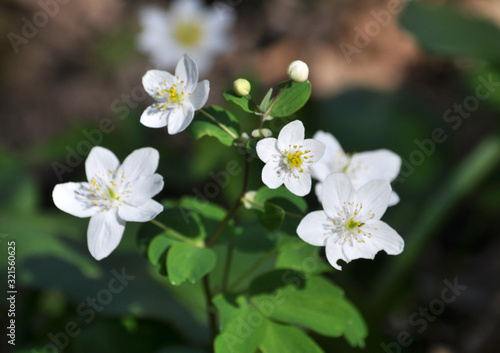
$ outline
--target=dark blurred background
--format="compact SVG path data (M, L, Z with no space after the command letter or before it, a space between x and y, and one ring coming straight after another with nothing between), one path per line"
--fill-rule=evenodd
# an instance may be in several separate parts
M409 2L369 0L290 0L244 1L205 1L207 7L219 6L237 16L230 33L234 44L229 52L217 56L212 70L199 78L211 80L209 103L232 108L249 133L256 124L223 100L222 94L238 76L252 81L252 96L261 98L269 88L286 79L286 67L293 59L308 62L314 95L297 117L304 121L309 138L319 129L333 133L347 152L388 148L404 159L400 176L392 185L402 199L383 218L407 240L404 253L396 258L379 253L374 261L358 260L329 275L360 309L369 327L366 352L498 353L500 345L500 232L496 222L500 213L500 138L498 128L500 108L500 1L481 0ZM176 198L204 188L210 171L222 170L227 160L239 155L207 137L195 144L185 133L169 136L165 129L151 130L138 123L142 111L153 101L142 92L141 78L152 65L136 48L136 38L141 29L136 15L141 7L152 2L116 0L62 0L56 13L29 38L18 39L24 25L42 9L39 1L1 1L0 6L0 230L2 259L6 258L7 241L17 241L17 342L15 351L2 338L1 351L31 352L52 343L48 335L66 331L67 322L75 321L82 332L67 341L64 352L202 352L208 340L201 295L197 286L168 286L139 253L134 240L139 224L128 225L123 241L112 257L96 263L86 249L86 220L80 220L56 210L50 195L56 183L84 180L83 162L91 145L98 144L113 150L121 160L134 149L152 145L160 150L165 187L160 198ZM95 311L96 319L81 314L89 297L95 296L124 265L135 278L107 307ZM343 340L314 336L326 352L354 352ZM217 202L230 205L239 188L238 182L224 189ZM467 288L454 291L455 298L446 303L442 293L455 282ZM251 189L261 187L259 165L252 167ZM8 302L2 301L1 316L7 320ZM313 194L306 197L313 210L318 205ZM0 266L4 283L7 265L5 260ZM110 133L99 133L104 120ZM154 3L168 8L170 1Z

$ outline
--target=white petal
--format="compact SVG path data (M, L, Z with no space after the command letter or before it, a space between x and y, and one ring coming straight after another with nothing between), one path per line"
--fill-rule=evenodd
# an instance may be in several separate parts
M273 138L265 138L257 142L256 149L257 154L261 160L265 163L271 160L278 159L281 154L277 147L277 139Z
M341 244L335 242L335 238L336 237L332 236L327 238L325 252L328 262L336 269L340 271L342 268L337 263L338 260L342 260L347 263L351 261L346 257Z
M329 133L321 131L317 131L313 137L313 139L323 143L326 147L326 152L324 152L328 155L336 155L339 151L339 150L343 152L341 145L333 135Z
M168 86L172 85L175 79L173 75L168 72L160 70L148 70L144 76L143 75L142 81L144 88L149 95L154 98L156 97L158 90L160 86L160 82L166 81Z
M125 159L118 171L118 175L121 176L123 172L125 177L128 181L133 182L137 179L141 177L145 177L152 176L156 170L158 166L159 160L159 153L156 149L149 147L145 147L134 151L128 156Z
M127 204L121 205L118 210L119 217L126 221L139 222L146 222L154 219L157 215L163 211L163 206L159 203L153 200L149 200L139 206L135 206Z
M283 150L288 149L290 145L299 145L303 143L305 133L305 129L303 124L300 120L296 120L283 127L278 136L278 149Z
M402 237L392 228L383 221L377 221L372 221L366 222L362 229L365 231L369 231L372 235L372 237L366 240L367 244L369 242L373 243L377 250L377 251L384 250L387 254L392 255L397 255L401 253L404 249L404 241Z
M329 156L323 155L323 157L317 162L311 165L310 165L309 169L312 177L317 180L321 182L325 180L327 176L333 173L333 171L328 162L327 157Z
M164 127L168 124L169 117L175 108L163 110L157 107L157 103L151 105L143 112L141 116L140 121L144 126L152 128L159 128Z
M295 176L290 173L286 173L284 181L285 187L294 194L301 197L307 195L311 190L312 182L310 174L304 172L299 174L301 175L298 177Z
M373 217L376 220L380 219L387 209L392 190L388 181L382 180L373 180L366 184L356 191L354 198L354 202L358 204L362 204L362 208L360 211L360 219L365 221Z
M119 244L125 228L125 221L119 218L116 209L112 208L113 209L103 212L101 212L91 217L89 224L87 235L87 239L89 250L93 257L99 260L108 256Z
M332 225L332 220L328 218L327 214L323 211L315 211L306 215L301 221L297 229L297 233L300 238L306 242L312 245L317 246L325 246L328 237L332 235L331 226L329 230L328 227Z
M315 187L315 193L317 198L320 203L322 203L322 197L323 187L323 183L318 182Z
M120 163L117 157L111 151L107 149L102 147L97 146L92 149L87 158L85 164L87 180L91 181L94 176L100 172L107 176L109 169L113 171L118 168Z
M303 144L305 150L310 150L311 152L312 153L306 155L309 157L307 161L312 161L312 163L310 164L316 163L320 160L321 160L325 152L325 145L321 142L317 141L313 139L308 139L304 140L302 144Z
M398 155L391 151L383 149L379 150L359 153L353 155L348 172L349 174L351 172L351 168L355 168L359 166L360 171L354 170L357 178L356 183L361 186L370 181L380 179L389 181L393 181L399 173L401 165L401 159Z
M398 195L393 191L392 190L388 206L393 206L399 203L400 199Z
M344 202L347 204L353 200L354 196L354 189L350 180L344 173L334 173L326 178L322 185L323 190L321 199L325 211L332 219L339 212L343 211Z
M185 130L192 121L194 116L194 109L191 103L186 103L181 107L174 109L171 115L170 115L167 127L170 135L176 134Z
M75 183L71 182L69 183L59 184L55 186L52 195L54 203L59 209L74 216L82 218L90 217L100 212L101 208L92 204L86 197L84 194L88 193L90 196L88 183ZM78 196L77 192L84 195Z
M131 187L132 191L131 197L126 202L136 206L141 205L148 200L159 193L163 188L164 184L162 175L157 174L149 175L149 176L138 179L134 181Z
M175 73L180 79L185 81L185 87L187 92L193 92L197 84L198 80L198 69L195 62L193 60L188 54L185 54L179 61L176 67Z
M210 85L208 80L204 80L204 81L198 83L196 87L189 97L190 101L196 111L202 108L206 103L209 95Z
M284 181L284 176L285 174L282 166L275 162L271 161L266 164L262 170L262 180L265 185L272 189L275 189L282 185Z

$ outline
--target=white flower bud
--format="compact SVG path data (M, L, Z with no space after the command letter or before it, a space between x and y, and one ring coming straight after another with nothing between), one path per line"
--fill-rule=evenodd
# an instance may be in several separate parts
M251 86L249 81L245 79L241 78L238 79L233 82L233 87L237 95L241 96L245 96L249 94L251 89Z
M248 134L246 132L242 132L244 133L241 133L238 139L234 142L234 146L239 146L244 147L250 138Z
M309 71L307 64L302 61L298 60L296 60L289 64L287 71L287 74L290 79L295 82L304 82L308 79Z
M272 132L270 129L264 128L262 129L256 129L252 131L251 135L256 138L259 137L264 137L264 138L272 136Z
M241 200L245 208L250 209L252 208L252 205L255 199L256 193L258 192L254 191L248 191Z

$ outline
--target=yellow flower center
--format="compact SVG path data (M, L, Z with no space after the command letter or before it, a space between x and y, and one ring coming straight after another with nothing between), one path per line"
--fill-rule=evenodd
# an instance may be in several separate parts
M302 151L303 146L294 145L293 148L290 144L288 151L282 151L284 157L283 162L287 165L289 169L292 173L296 170L300 173L304 173L303 164L312 162L307 160L312 156L305 156L312 151L308 150Z
M355 222L353 218L351 218L345 225L345 227L349 229L353 229L359 227L361 227L363 224L360 222Z
M183 90L184 82L185 81L181 81L171 85L171 86L164 81L160 82L160 87L157 87L157 95L154 97L160 99L163 101L156 104L158 108L162 110L166 110L168 106L173 104L177 105L183 102L185 97L185 91ZM180 84L181 88L178 88ZM176 78L179 80L179 77Z
M196 45L200 42L203 33L202 29L199 24L193 21L189 21L181 22L181 21L176 24L174 31L174 35L177 41L182 45L191 47Z
M287 163L290 169L293 169L293 167L300 168L303 163L302 156L304 153L300 151L297 151L292 154L292 152L288 152L286 156L288 161Z

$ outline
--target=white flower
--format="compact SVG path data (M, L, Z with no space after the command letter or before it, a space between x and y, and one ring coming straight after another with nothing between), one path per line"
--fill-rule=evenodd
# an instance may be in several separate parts
M154 173L157 168L159 160L159 152L152 148L144 148L136 150L125 159L122 165L112 152L102 147L93 147L87 159L85 165L88 182L76 183L72 182L56 185L52 194L55 205L63 211L80 218L91 217L87 233L89 250L93 257L99 260L106 257L118 246L124 231L126 221L143 222L152 220L163 210L163 206L151 198L163 189L163 176Z
M167 72L158 70L149 70L143 77L142 82L147 93L157 101L145 110L140 118L140 122L147 127L158 128L168 126L168 130L169 134L176 134L186 129L193 119L195 110L201 109L205 104L208 98L209 90L209 82L206 80L198 83L198 70L196 64L189 55L184 55L178 63L175 72L175 76Z
M337 140L329 133L319 131L312 137L326 145L326 150L322 159L311 168L311 176L320 182L316 184L315 190L317 197L321 202L322 188L322 183L328 175L339 172L344 173L350 178L355 189L358 189L369 181L381 179L391 182L396 178L399 173L401 165L401 158L393 152L385 149L358 153L350 155L345 153ZM399 196L394 192L392 192L389 206L393 206L399 202Z
M289 64L288 68L287 69L287 74L288 76L291 80L299 83L304 82L308 79L309 71L308 65L304 62L299 60L296 60Z
M173 2L169 10L165 10L157 6L146 6L139 11L139 20L142 30L137 39L137 46L140 51L148 55L153 65L159 68L170 69L184 53L188 53L197 61L201 73L205 74L210 71L216 56L228 52L233 46L233 42L229 36L229 32L235 20L234 11L228 6L224 8L214 6L209 8L204 6L203 2L199 0L178 0Z
M323 185L323 193L322 197L324 210L312 212L305 216L298 226L297 231L298 236L306 242L315 246L326 246L326 256L331 265L341 271L341 267L337 264L337 260L343 260L347 263L358 258L373 259L378 251L383 250L388 254L393 255L401 254L404 247L404 241L397 232L380 219L387 208L391 192L390 183L384 180L377 180L369 182L356 191L347 176L342 173L335 173L328 176Z
M308 139L304 140L305 129L301 121L297 120L286 125L280 132L277 139L273 138L264 138L257 143L256 150L259 157L266 164L262 171L262 177L263 183L272 189L276 189L284 183L287 189L299 196L303 196L309 193L311 189L311 177L309 171L309 166L315 163L323 156L325 149L325 145L313 139Z

